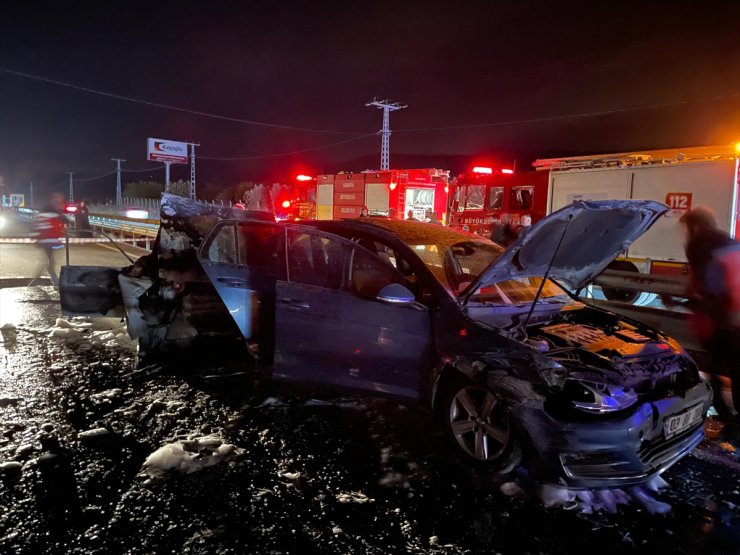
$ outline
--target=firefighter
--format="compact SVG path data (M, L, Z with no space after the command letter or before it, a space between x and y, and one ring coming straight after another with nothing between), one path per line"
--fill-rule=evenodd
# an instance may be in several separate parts
M712 211L704 207L696 207L682 215L679 221L683 228L686 253L690 271L690 285L686 295L693 312L694 329L703 347L711 357L710 368L712 385L714 392L714 405L720 420L739 422L738 410L740 400L740 244L718 228L716 217ZM734 408L726 404L721 395L721 382L717 374L728 375L732 382L731 388Z

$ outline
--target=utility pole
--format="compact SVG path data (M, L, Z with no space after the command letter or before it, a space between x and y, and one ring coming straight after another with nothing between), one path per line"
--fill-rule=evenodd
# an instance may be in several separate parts
M33 184L32 180L30 183L30 192L29 207L33 208L35 206L34 203Z
M168 193L170 192L170 168L171 162L169 161L165 161L165 192Z
M369 106L374 106L383 110L383 125L382 130L378 133L382 135L381 150L381 155L380 170L389 170L389 145L390 137L389 112L403 109L408 107L407 105L399 102L392 102L388 100L380 100L374 99L364 105Z
M127 161L124 159L111 158L111 160L117 162L117 166L116 170L117 174L116 183L116 204L120 206L122 203L121 175L121 163Z
M191 167L190 190L190 198L195 200L196 196L196 178L195 167L196 169L195 160L195 147L200 145L200 143L188 143L191 148Z
M68 172L69 174L69 202L72 203L74 202L74 195L73 180L73 176L75 172Z

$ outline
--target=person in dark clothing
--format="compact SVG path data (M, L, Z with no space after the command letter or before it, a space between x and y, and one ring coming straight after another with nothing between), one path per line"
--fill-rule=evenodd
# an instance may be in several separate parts
M693 313L693 325L698 338L711 359L709 371L714 392L714 405L720 419L740 422L737 414L740 403L740 330L737 315L739 295L737 275L740 270L740 244L718 228L716 218L708 208L698 207L685 213L679 220L682 225L686 240L685 249L690 271L690 284L686 295ZM721 382L718 375L727 375L732 381L731 387L734 409L725 402L721 395Z
M518 232L510 222L500 222L494 223L491 236L491 240L505 247L510 245L518 238Z
M75 213L75 229L80 230L77 235L80 237L89 237L93 235L90 233L89 212L85 201L81 200Z
M414 217L414 213L413 209L409 209L407 213L407 217L406 220L409 221L419 221Z

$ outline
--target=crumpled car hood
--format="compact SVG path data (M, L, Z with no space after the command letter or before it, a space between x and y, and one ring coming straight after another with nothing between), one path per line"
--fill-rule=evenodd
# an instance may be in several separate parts
M600 201L578 201L553 213L529 228L499 257L481 273L477 279L458 297L463 305L481 287L516 277L543 276L552 262L549 276L575 289L582 287L601 273L609 263L649 229L658 218L668 211L668 206L654 201L618 200Z

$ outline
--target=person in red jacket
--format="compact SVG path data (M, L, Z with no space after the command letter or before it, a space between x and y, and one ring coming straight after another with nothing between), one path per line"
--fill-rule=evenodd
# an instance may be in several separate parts
M62 247L65 234L66 217L63 208L63 197L56 192L50 198L48 203L36 214L32 235L36 240L36 245L44 254L44 259L39 264L35 276L28 286L33 285L41 276L45 268L54 286L58 287L59 279L56 273L54 251Z

